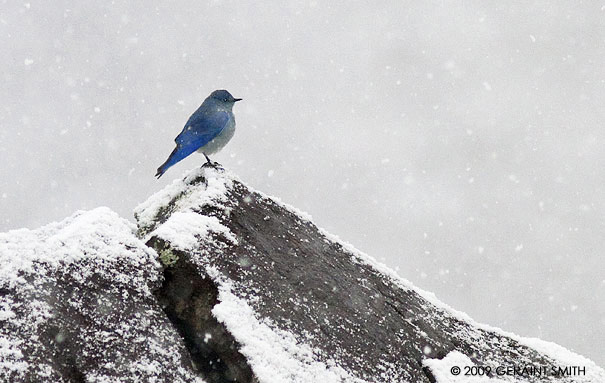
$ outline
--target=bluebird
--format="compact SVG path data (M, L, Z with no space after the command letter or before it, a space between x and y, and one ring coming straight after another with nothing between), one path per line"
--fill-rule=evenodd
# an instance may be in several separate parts
M180 134L175 139L176 147L165 162L157 169L156 177L159 179L169 168L188 156L195 151L203 153L209 165L213 165L209 156L219 151L228 143L235 133L235 119L232 110L234 103L241 100L240 98L234 98L227 90L215 90L208 96L197 110L191 115Z

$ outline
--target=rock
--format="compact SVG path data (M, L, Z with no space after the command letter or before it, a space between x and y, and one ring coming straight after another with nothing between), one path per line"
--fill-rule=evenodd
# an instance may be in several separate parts
M156 250L165 265L165 283L157 294L199 364L221 359L223 376L202 374L208 381L315 382L424 382L445 381L443 370L462 358L468 365L491 369L491 375L497 377L496 367L533 366L549 374L514 376L519 381L566 381L604 382L605 373L592 362L550 343L527 339L478 323L438 301L434 296L415 287L366 255L315 226L310 217L245 185L232 174L223 170L203 168L192 172L182 180L178 180L137 208L135 214L141 235L149 246ZM586 365L586 376L554 377L551 369L567 365ZM211 328L211 337L203 336Z
M216 383L239 382L350 382L354 383L429 382L605 382L605 372L590 361L550 342L524 338L473 321L400 277L376 261L314 225L310 217L285 204L251 189L224 169L201 168L161 190L136 209L137 228L105 207L78 214L36 230L16 230L0 235L0 382L179 382ZM467 370L484 376L465 376ZM461 375L451 374L459 366Z
M105 207L88 212L79 212L59 223L53 223L36 230L16 230L0 235L0 382L204 382L192 368L189 355L182 340L162 310L152 292L160 288L162 281L161 268L155 252L144 245L134 234L134 226Z

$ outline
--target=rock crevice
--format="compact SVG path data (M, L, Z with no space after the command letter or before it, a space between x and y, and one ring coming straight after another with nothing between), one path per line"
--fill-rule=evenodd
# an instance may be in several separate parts
M176 262L164 270L164 281L161 287L155 294L163 310L182 338L192 360L194 369L209 383L256 383L257 381L246 359L239 351L240 346L224 326L212 314L212 310L218 302L218 289L211 279L200 274L194 266L186 261L186 257L181 254Z

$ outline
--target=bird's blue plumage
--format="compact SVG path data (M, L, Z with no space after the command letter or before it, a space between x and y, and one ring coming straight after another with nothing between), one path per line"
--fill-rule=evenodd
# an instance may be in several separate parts
M218 111L214 113L195 113L190 117L181 133L176 137L175 141L177 145L186 146L196 146L195 150L205 145L222 132L226 125L230 117L228 113L224 111Z
M166 171L169 168L197 150L202 151L206 156L220 150L229 140L233 134L235 126L235 122L232 110L233 104L241 99L235 99L226 90L219 90L213 92L192 115L179 135L174 139L177 145L164 164L159 167L156 174L159 179Z

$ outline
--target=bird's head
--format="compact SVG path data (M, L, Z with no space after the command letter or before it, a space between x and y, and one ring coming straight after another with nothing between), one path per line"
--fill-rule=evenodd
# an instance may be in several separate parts
M226 90L214 90L209 97L209 98L225 103L232 104L243 99L239 98L235 98Z

